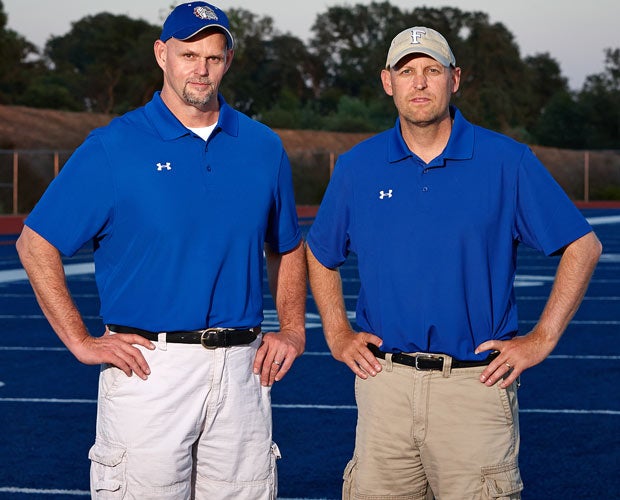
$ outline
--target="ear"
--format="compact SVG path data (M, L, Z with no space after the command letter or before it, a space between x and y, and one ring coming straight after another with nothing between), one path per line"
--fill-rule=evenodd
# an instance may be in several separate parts
M381 79L383 87L384 90L387 95L392 96L393 96L392 84L391 74L391 70L389 69L383 69L381 72Z
M226 63L225 72L227 72L231 65L234 57L234 50L232 49L227 49L226 52Z
M154 43L154 53L156 61L159 66L163 70L165 66L167 57L167 44L158 39Z
M460 67L456 67L452 69L451 70L452 92L453 94L457 92L460 86L461 73L461 69Z

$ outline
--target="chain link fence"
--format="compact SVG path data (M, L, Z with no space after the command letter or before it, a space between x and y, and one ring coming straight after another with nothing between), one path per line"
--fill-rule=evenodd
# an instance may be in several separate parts
M573 201L597 201L620 200L620 151L577 151L533 146L531 147ZM0 215L16 215L29 213L52 180L58 173L73 151L66 150L0 150ZM319 205L338 155L329 151L296 151L289 154L293 173L293 180L297 203L301 205Z

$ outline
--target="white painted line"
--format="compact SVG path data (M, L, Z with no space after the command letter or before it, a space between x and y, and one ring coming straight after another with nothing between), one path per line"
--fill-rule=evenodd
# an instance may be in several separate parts
M87 274L94 274L94 263L89 263L69 264L64 266L66 276L71 276ZM14 269L10 270L4 270L0 271L0 283L3 283L19 281L27 281L28 279L26 272L22 269Z
M29 352L36 351L67 351L66 347L39 347L17 346L0 346L0 351L25 351Z
M6 402L29 403L42 403L75 404L96 404L98 400L94 399L68 399L46 398L9 398L0 398L0 402Z
M568 359L573 360L571 359L582 360L620 360L620 356L612 355L551 355L546 358L549 359Z
M0 487L0 493L24 494L41 495L60 495L83 496L90 496L90 491L80 490L49 489L21 488L23 487Z
M60 495L83 496L90 496L90 491L82 490L49 489L29 488L10 486L5 487L0 487L0 493L24 494L37 495ZM326 498L281 498L278 500L331 500Z
M97 400L77 399L36 398L0 398L0 402L37 403L72 404L96 404ZM585 410L571 409L522 409L518 410L523 413L539 413L562 414L587 414L610 415L620 415L620 410L595 410L589 409ZM282 409L335 410L357 410L356 405L325 405L303 404L272 404L273 409Z
M590 217L586 218L586 219L590 225L596 225L611 224L620 223L620 216L601 216L599 217Z
M519 413L533 413L556 414L585 414L589 415L593 414L598 415L614 415L612 416L620 415L620 411L616 410L588 410L566 409L519 409Z
M620 321L616 320L603 320L599 321L595 320L572 320L569 325L589 325L593 326L610 325L620 325ZM539 320L519 320L519 324L536 324Z

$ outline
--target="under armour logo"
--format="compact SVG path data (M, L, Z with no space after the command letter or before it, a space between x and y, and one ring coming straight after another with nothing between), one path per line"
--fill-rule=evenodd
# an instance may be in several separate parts
M167 171L172 170L171 165L170 167L170 162L168 162L164 164L160 163L157 163L157 171L161 171L164 169L169 170Z
M380 191L379 196L380 199L384 199L385 197L390 198L393 196L393 191L394 190L390 189L386 192L382 190Z
M420 41L420 37L425 34L426 34L426 32L422 30L411 30L411 44L418 44L423 43Z

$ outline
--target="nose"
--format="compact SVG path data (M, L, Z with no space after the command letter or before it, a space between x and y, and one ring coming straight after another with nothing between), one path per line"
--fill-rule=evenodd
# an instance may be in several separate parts
M423 74L419 75L415 75L413 79L413 84L415 89L420 90L424 89L427 85L426 78Z
M208 75L209 71L208 70L208 66L209 64L207 58L201 57L203 58L198 58L196 62L195 72L200 75Z

